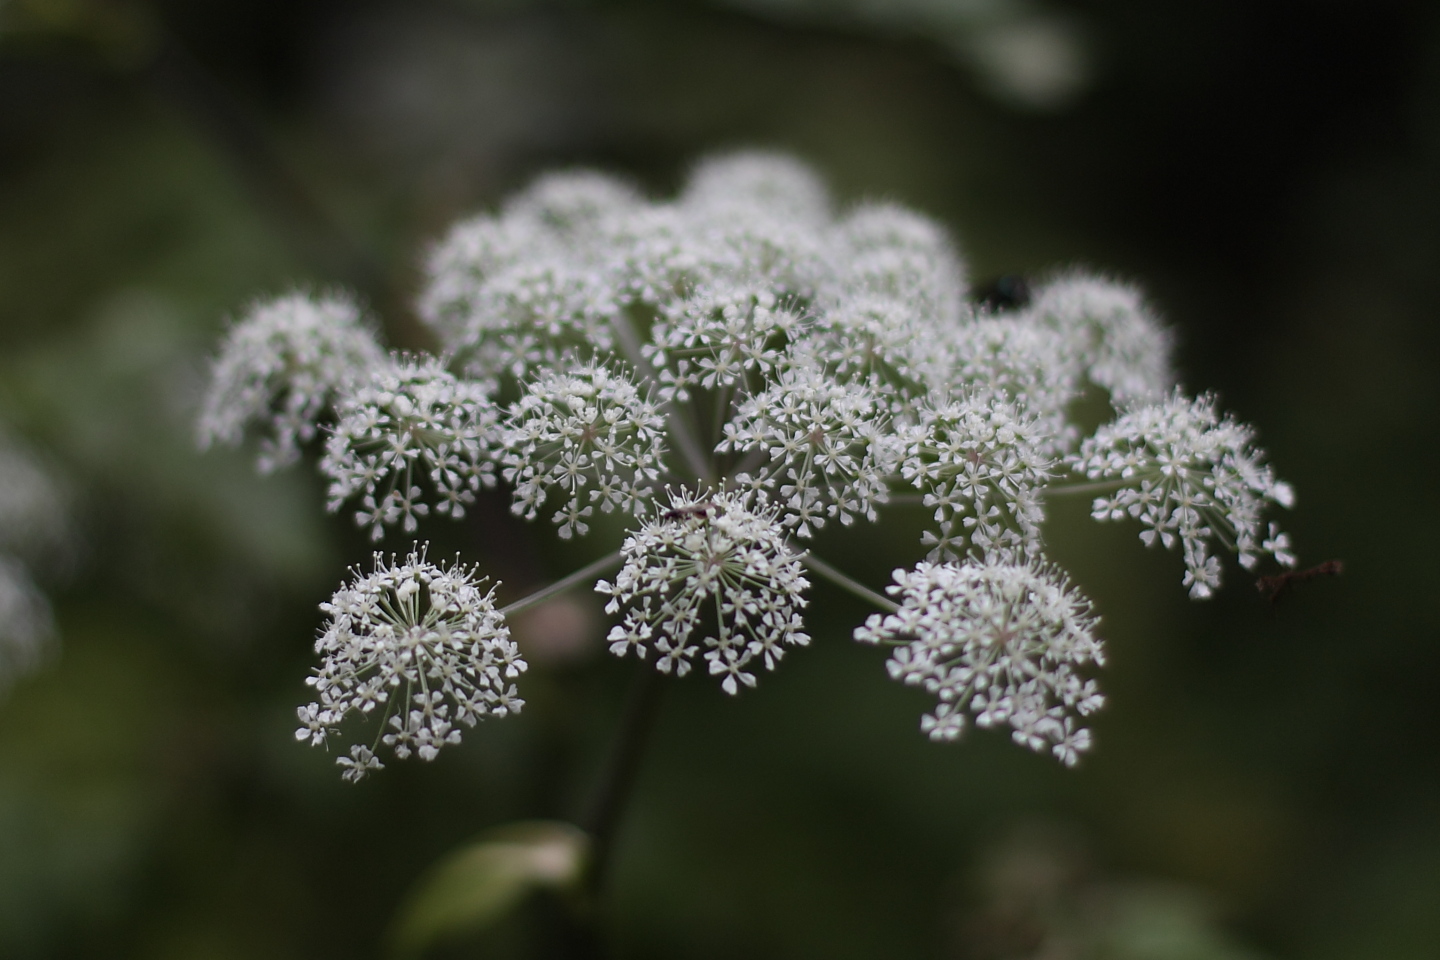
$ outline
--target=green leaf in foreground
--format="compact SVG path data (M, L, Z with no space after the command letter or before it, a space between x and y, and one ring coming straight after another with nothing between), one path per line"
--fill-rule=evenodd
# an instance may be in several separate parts
M504 825L487 833L481 840L455 851L435 865L414 888L392 927L391 941L395 954L413 956L437 941L462 933L478 931L501 919L531 893L541 889L564 891L579 888L590 852L590 837L572 824L550 821L530 821Z

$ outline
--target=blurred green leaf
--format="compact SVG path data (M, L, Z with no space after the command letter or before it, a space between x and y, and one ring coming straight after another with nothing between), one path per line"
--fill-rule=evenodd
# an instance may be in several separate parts
M413 956L437 941L460 933L477 931L503 918L529 894L542 889L573 890L581 883L589 857L590 837L578 828L562 822L530 821L505 825L487 833L482 840L462 848L443 859L416 885L392 927L392 945L397 955Z

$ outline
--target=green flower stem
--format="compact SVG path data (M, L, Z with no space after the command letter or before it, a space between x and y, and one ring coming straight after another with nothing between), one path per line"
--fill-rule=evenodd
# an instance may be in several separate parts
M584 886L593 905L601 896L616 837L626 804L632 794L645 748L657 717L667 677L654 668L652 663L642 660L638 667L639 673L632 685L621 721L592 799L580 823L592 839L591 854Z
M563 578L500 609L499 613L503 616L508 616L541 603L576 586L582 582L613 567L618 566L622 559L619 551L615 551L577 570Z
M856 581L811 553L806 552L801 559L811 570L856 596L888 612L898 612L900 608L896 603Z
M1136 477L1127 479L1113 479L1081 483L1049 485L1043 488L1043 495L1048 496L1075 496L1116 491L1135 482Z

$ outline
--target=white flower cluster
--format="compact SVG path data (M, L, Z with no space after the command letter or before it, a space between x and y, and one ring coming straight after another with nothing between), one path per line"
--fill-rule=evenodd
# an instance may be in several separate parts
M922 719L922 729L934 740L955 740L965 731L967 710L978 727L1010 726L1014 741L1037 751L1049 750L1071 767L1092 742L1089 730L1076 724L1104 704L1095 681L1082 678L1075 668L1104 664L1103 649L1093 634L1094 620L1088 603L1054 572L1034 565L993 562L960 565L920 563L913 571L896 570L889 592L902 598L900 610L887 616L873 615L855 633L859 641L894 646L888 668L892 677L938 696L937 710Z
M786 344L803 326L803 318L793 307L777 306L773 292L741 287L719 290L705 288L673 305L674 319L660 318L652 329L652 341L642 346L643 357L657 367L667 397L688 401L691 388L732 389L746 375L767 378L784 365Z
M783 527L773 509L745 494L723 493L701 498L684 489L670 494L670 507L626 539L621 551L625 562L614 583L598 581L596 591L611 596L605 611L612 614L627 606L624 622L613 627L607 639L614 654L623 655L632 649L642 660L653 647L660 671L685 676L700 645L691 639L697 630L708 635L703 638L710 675L723 675L722 688L735 695L739 684L755 686L755 676L744 669L758 658L770 671L783 656L785 646L808 644L800 611L807 604L802 592L808 588L799 555L787 546Z
M1092 513L1097 520L1139 519L1146 528L1139 534L1146 545L1182 546L1186 568L1184 581L1194 599L1208 598L1220 584L1220 561L1209 552L1212 539L1237 553L1239 562L1248 569L1256 565L1259 553L1269 554L1284 567L1296 565L1287 536L1272 523L1263 535L1260 514L1268 502L1290 507L1295 499L1290 485L1278 480L1254 448L1252 430L1217 414L1213 397L1190 399L1177 394L1162 402L1134 409L1085 440L1072 463L1091 480L1112 479L1126 484L1112 496L1095 498Z
M416 531L417 519L429 513L419 482L422 474L434 491L437 512L459 520L479 487L494 485L494 467L489 450L498 415L485 385L456 378L435 359L402 356L372 368L370 378L360 382L337 403L337 422L327 442L321 469L329 478L329 508L333 511L355 496L361 498L356 522L370 528L372 539L381 540L385 526L401 520L406 533Z
M1174 340L1168 329L1161 325L1133 287L1079 273L1064 275L1039 288L1027 315L1040 327L1058 334L1064 343L1063 353L1079 362L1079 371L1097 386L1104 388L1118 405L1160 400L1171 389L1174 378L1169 362Z
M971 554L987 560L1036 556L1040 550L1040 522L1043 518L1038 492L1049 476L1050 462L1044 455L1035 422L1025 420L1010 402L991 394L928 404L920 410L919 422L901 433L907 445L900 475L924 492L923 505L934 508L937 531L926 531L923 542L933 547L928 560L959 559Z
M68 536L69 520L61 483L17 439L0 430L0 696L21 677L35 670L44 661L49 643L55 634L50 603L33 579L29 562L62 548Z
M265 473L296 461L301 445L315 438L318 421L342 390L382 363L385 356L352 300L337 296L312 297L298 292L254 306L242 321L230 328L211 370L210 387L198 424L202 447L213 443L238 444L247 426L256 425L262 430L258 463Z
M768 457L770 464L754 473L740 472L733 478L738 485L760 491L775 491L784 509L784 522L804 538L823 526L826 517L838 517L844 526L852 524L858 514L873 522L877 519L876 506L885 502L889 491L884 479L894 473L902 449L897 437L886 429L889 417L873 391L860 384L837 383L812 366L786 368L770 387L739 404L733 419L724 426L724 438L717 446L717 453L758 454Z
M384 356L346 303L293 296L259 308L227 337L201 424L205 438L235 442L251 422L263 428L262 465L277 463L326 423L331 510L356 500L359 520L377 539L395 522L412 532L430 510L459 517L478 489L500 481L527 520L548 513L563 539L591 534L598 511L616 513L625 528L619 575L599 585L623 620L610 635L615 653L655 651L659 669L684 674L699 651L728 691L753 684L756 657L771 668L787 646L804 642L802 564L858 593L867 590L789 542L891 510L926 509L930 565L916 566L906 600L933 640L948 616L977 616L984 597L1010 611L1019 634L995 634L996 663L1030 680L986 680L1019 705L974 709L1072 760L1084 739L1053 711L1085 712L1099 700L1071 689L1069 667L1086 661L1055 646L1062 619L1077 650L1091 620L1043 561L1044 503L1067 488L1104 487L1096 517L1133 516L1147 524L1147 539L1183 544L1192 596L1206 596L1220 577L1212 542L1234 549L1248 566L1261 551L1290 563L1289 543L1273 526L1261 536L1261 508L1291 496L1261 463L1248 431L1174 391L1170 335L1131 286L1073 270L1037 284L1031 302L1000 311L970 299L965 265L945 228L895 204L863 203L838 212L814 173L792 158L748 152L701 163L674 201L652 201L623 181L586 171L547 175L498 210L460 224L431 252L418 310L441 343L437 358ZM1118 419L1091 435L1072 415L1083 397L1109 402ZM950 710L927 720L935 729L957 729Z
M441 746L460 742L459 722L471 726L487 716L503 717L523 707L513 684L505 683L527 669L493 601L493 591L483 591L471 571L457 562L447 569L428 562L422 551L412 551L401 563L377 553L373 573L354 572L353 580L321 607L331 618L314 646L323 662L308 682L316 691L318 701L298 709L297 739L321 746L350 713L381 714L380 730L371 746L353 745L349 755L338 759L346 779L356 780L383 766L374 751L381 743L402 759L414 752L431 761Z
M565 498L552 515L562 539L586 534L595 502L608 514L618 508L637 517L644 514L652 491L651 485L661 474L665 449L665 421L653 399L640 390L628 377L614 373L604 365L593 361L567 373L548 371L526 385L525 394L512 406L502 435L503 479L514 488L514 511L533 521L552 490L559 490Z

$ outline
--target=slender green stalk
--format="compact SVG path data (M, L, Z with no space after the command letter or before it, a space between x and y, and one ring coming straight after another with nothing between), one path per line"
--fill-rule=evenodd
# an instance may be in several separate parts
M561 579L543 588L500 609L500 615L508 616L543 602L574 587L580 583L606 570L618 565L622 558L618 550L581 568Z
M1043 492L1046 497L1061 496L1076 496L1117 490L1134 482L1134 478L1128 479L1114 479L1082 483L1050 485L1045 487Z
M879 593L872 590L812 554L807 552L802 557L803 562L812 570L843 589L864 600L889 612L896 612L900 609L899 605Z

